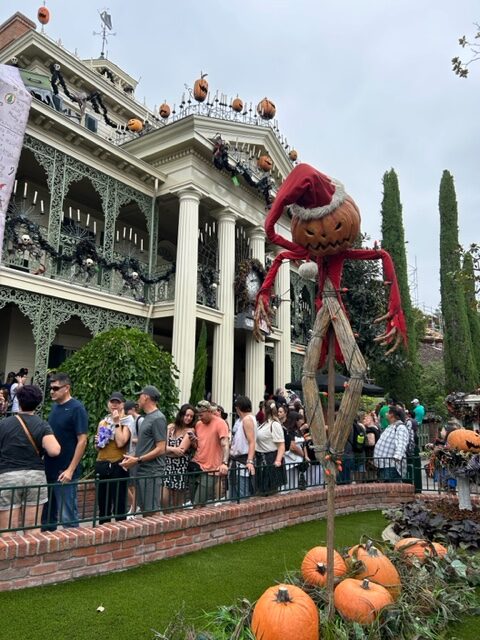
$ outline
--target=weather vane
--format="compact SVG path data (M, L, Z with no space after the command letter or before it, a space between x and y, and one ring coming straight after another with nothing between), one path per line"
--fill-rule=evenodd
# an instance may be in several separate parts
M102 23L100 32L93 32L93 35L100 35L102 38L102 50L99 58L105 58L105 49L108 42L108 37L117 35L111 32L112 28L112 19L111 14L108 13L108 7L99 13Z

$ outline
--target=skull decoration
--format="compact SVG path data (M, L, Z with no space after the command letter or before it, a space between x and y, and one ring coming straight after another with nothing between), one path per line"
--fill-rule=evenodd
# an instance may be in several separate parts
M292 238L294 242L307 249L312 256L327 256L339 253L351 247L360 232L360 212L353 200L348 195L342 204L333 211L319 218L304 219L295 215L295 208L293 208L293 218L291 224Z
M91 258L86 258L84 262L84 264L87 268L91 268L94 264L94 260Z
M139 276L138 272L134 271L131 274L131 275L132 280L136 280L140 277Z
M21 241L23 245L28 245L32 244L32 240L29 234L23 234L21 237Z

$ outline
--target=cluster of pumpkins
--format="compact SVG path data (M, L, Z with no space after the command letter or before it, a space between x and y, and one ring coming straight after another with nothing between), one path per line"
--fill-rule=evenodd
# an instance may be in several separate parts
M370 542L352 547L348 552L347 562L336 550L334 554L334 574L337 585L334 591L334 606L344 619L364 625L372 624L381 609L391 604L401 595L401 581L399 573L389 558ZM304 590L294 585L281 584L268 588L257 602L254 609L252 619L252 630L257 640L319 640L319 619L317 607L312 599ZM301 566L301 571L305 584L311 587L325 587L327 578L327 547L318 546L311 549L306 555ZM423 562L430 556L444 556L448 550L438 543L416 538L406 538L398 541L395 547L405 558L408 563L414 557ZM354 562L360 562L360 570L353 578L344 577Z

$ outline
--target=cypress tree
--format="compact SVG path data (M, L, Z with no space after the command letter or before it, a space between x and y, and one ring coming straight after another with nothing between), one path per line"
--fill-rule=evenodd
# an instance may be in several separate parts
M398 179L395 171L392 169L383 175L383 197L381 209L382 217L382 248L389 252L394 263L401 296L403 310L405 315L407 329L408 347L400 347L399 351L377 368L376 374L378 383L385 388L393 398L404 400L408 404L418 393L419 367L417 349L417 338L415 328L415 318L413 313L408 281L408 273L404 231Z
M471 253L465 252L463 262L463 281L466 303L466 308L471 338L474 362L477 370L477 374L480 374L480 317L478 309L478 305L475 293L475 278L473 260Z
M460 271L460 260L458 236L458 211L453 176L445 169L441 180L439 198L440 228L440 265L441 305L444 324L444 356L446 387L446 392L463 391L469 391L473 390L477 381L477 374L473 354L471 337L467 314L467 308L464 287L459 283L457 275Z
M195 363L191 389L189 403L195 406L200 400L205 399L205 389L206 383L205 381L208 361L207 348L207 330L205 321L203 320L195 354Z

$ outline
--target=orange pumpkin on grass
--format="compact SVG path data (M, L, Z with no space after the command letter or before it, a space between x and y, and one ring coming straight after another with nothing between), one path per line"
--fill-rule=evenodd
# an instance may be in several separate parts
M395 545L395 550L400 551L406 558L416 557L420 562L424 562L427 558L436 556L443 557L447 554L447 549L442 544L422 539L409 537L399 540Z
M370 624L374 621L381 609L393 603L393 599L390 593L382 586L365 579L361 581L351 578L347 578L339 583L334 592L334 605L341 615L347 620L356 622L363 625Z
M327 548L322 546L316 546L307 552L302 562L301 568L301 572L305 582L311 586L322 587L326 585L327 575ZM334 577L337 578L346 574L347 570L346 564L341 555L336 551L334 551Z
M382 553L378 548L373 545L370 540L365 544L357 545L348 550L348 554L352 560L356 560L362 563L364 568L358 573L354 577L359 580L366 578L373 582L381 585L386 588L395 600L399 597L401 590L401 581L399 573L389 558Z
M251 626L254 635L257 640L319 640L319 619L317 607L308 594L297 586L281 584L276 586L268 588L259 599L254 608Z

